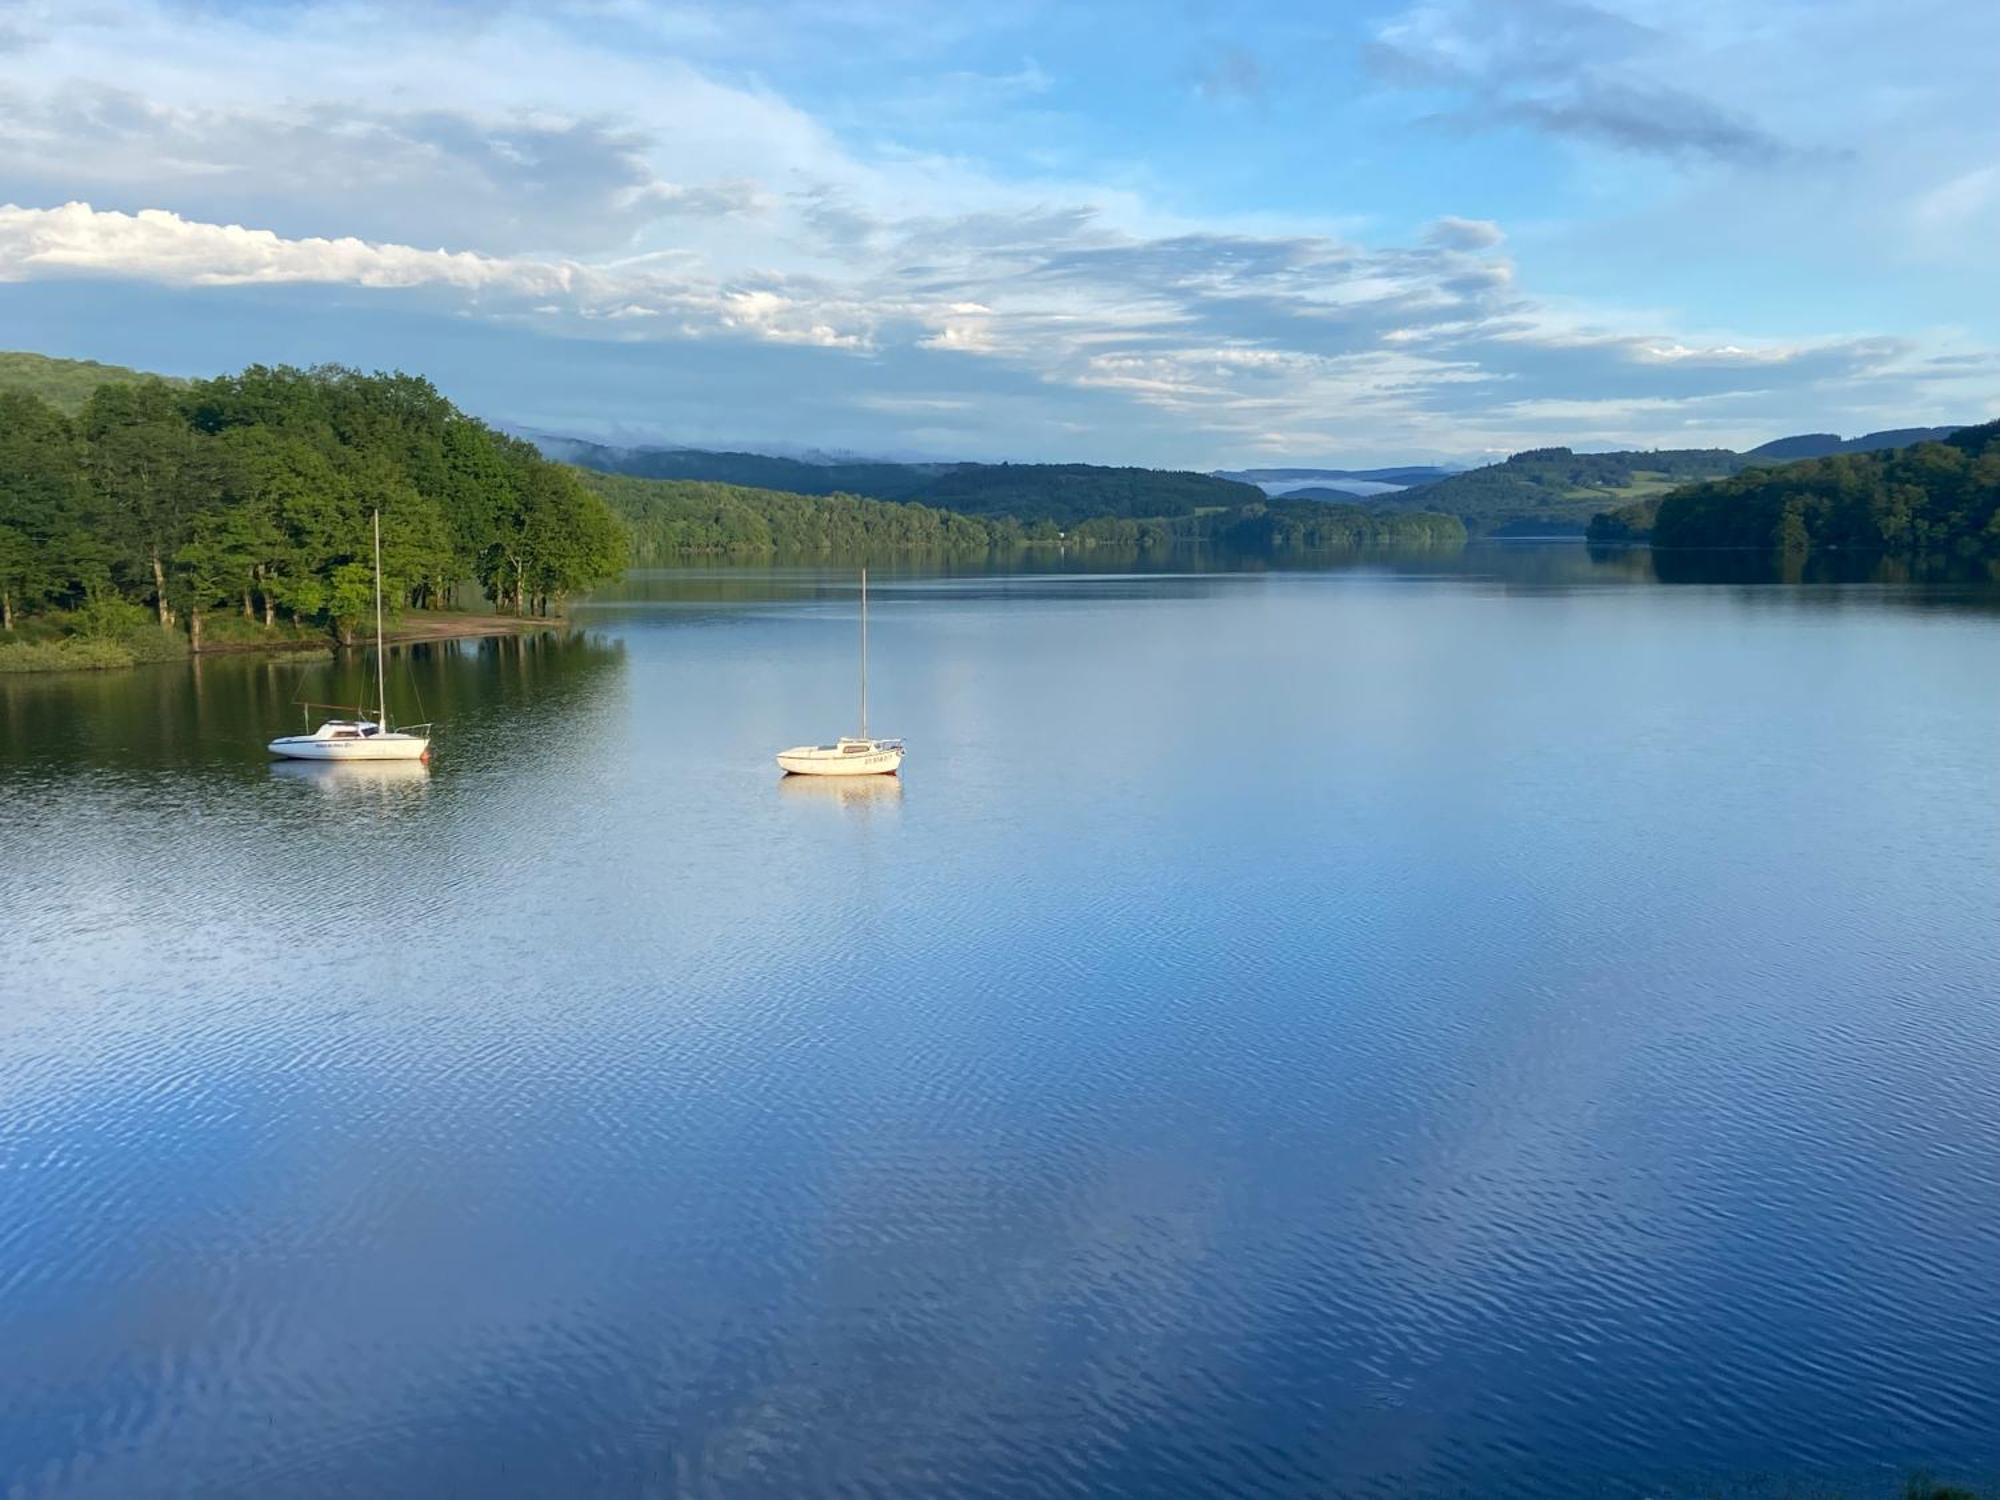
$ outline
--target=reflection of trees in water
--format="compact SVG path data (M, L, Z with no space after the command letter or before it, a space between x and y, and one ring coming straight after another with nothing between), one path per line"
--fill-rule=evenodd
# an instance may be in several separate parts
M852 593L859 567L868 566L872 585L891 586L899 581L931 581L1052 575L1228 573L1355 568L1448 557L1460 549L1450 546L1423 548L1385 546L1307 549L1238 548L1215 543L1183 543L1159 549L1112 545L1026 547L1016 550L799 560L780 557L729 563L705 562L635 569L617 584L593 592L582 607L587 611L627 609L790 602Z
M1766 591L1745 596L1815 606L1879 606L2000 613L2000 563L1981 559L1872 554L1852 551L1780 552L1768 550L1624 549L1646 561L1652 579L1665 585L1735 586Z
M201 763L234 763L262 771L267 740L330 716L325 708L302 708L301 702L372 707L375 695L373 650L357 649L302 660L293 655L231 654L102 673L31 674L0 677L0 763L165 768ZM623 644L580 631L545 631L513 636L392 645L387 666L390 715L399 722L437 721L441 756L463 729L498 714L519 718L580 717L622 677Z

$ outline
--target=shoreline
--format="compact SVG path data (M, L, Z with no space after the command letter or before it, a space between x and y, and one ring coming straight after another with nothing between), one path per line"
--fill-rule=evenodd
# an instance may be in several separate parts
M407 619L385 631L386 644L395 645L501 636L565 627L571 623L567 616L518 616L440 612L421 619ZM188 651L190 658L233 654L355 650L367 649L371 642L358 639L346 648L329 636L257 640L232 639L209 642L199 651Z
M184 634L174 633L179 650L134 649L131 643L112 640L89 641L70 636L56 641L0 643L0 676L74 672L101 672L238 655L332 655L344 650L365 650L373 642L360 640L345 648L329 635L274 634L268 638L231 637L207 640L199 651L189 648ZM480 613L416 611L384 633L389 646L509 636L572 628L569 616L521 616Z

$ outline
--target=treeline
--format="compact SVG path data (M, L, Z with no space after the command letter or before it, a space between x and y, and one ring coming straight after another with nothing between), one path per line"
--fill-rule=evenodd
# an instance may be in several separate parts
M371 513L380 511L385 595L412 608L443 608L461 582L475 581L502 611L545 613L560 609L566 596L619 573L628 541L611 510L568 469L458 411L426 379L333 368L251 367L237 375L180 385L149 378L98 385L73 419L33 394L0 390L0 629L14 630L23 616L58 613L89 625L144 610L199 649L210 616L226 610L267 631L282 624L324 630L348 642L372 609Z
M984 517L1009 516L1029 525L1042 520L1064 528L1103 518L1137 519L1168 518L1262 503L1264 496L1259 487L1202 473L1079 464L966 464L952 467L921 488L915 498L969 515Z
M593 473L584 478L630 528L636 559L663 560L686 556L861 556L897 553L986 553L1036 545L1101 546L1147 551L1195 541L1258 551L1383 545L1434 545L1464 542L1466 530L1455 517L1422 513L1388 513L1358 506L1265 500L1191 515L1153 517L1097 516L1063 530L1047 518L1025 525L1011 517L974 517L913 502L887 502L845 495L813 496L708 482L657 480Z
M1753 467L1729 478L1676 490L1649 507L1635 505L1607 513L1593 522L1591 534L1596 540L1651 540L1657 548L1749 548L1797 553L1822 548L1917 554L2000 555L2000 422L1961 429L1943 442L1925 442L1892 451L1841 454L1774 467Z
M634 559L648 561L685 556L864 556L897 553L981 552L1022 545L1027 533L1012 519L984 521L919 504L882 501L847 495L814 496L713 482L646 479L576 470L583 483L612 508L630 531Z
M569 439L543 438L544 448L550 455L601 472L634 478L718 483L778 493L855 496L911 502L984 520L1007 518L1031 527L1043 521L1061 530L1100 517L1139 518L1173 517L1252 504L1263 498L1257 486L1204 473L1081 464L900 463L875 461L813 463L764 455L691 449L617 448Z
M1203 542L1249 552L1276 552L1323 549L1335 550L1386 545L1409 546L1459 545L1467 539L1467 529L1458 517L1428 512L1391 512L1364 506L1275 499L1192 516L1138 520L1110 517L1092 519L1075 528L1069 539L1082 544L1155 550L1183 542Z

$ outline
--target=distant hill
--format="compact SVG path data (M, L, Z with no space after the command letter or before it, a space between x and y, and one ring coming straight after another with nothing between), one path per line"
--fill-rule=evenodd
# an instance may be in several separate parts
M2000 422L1980 426L1906 431L1946 431L1945 439L1869 449L1847 448L1815 458L1751 464L1730 478L1678 488L1593 517L1588 535L1597 542L1648 541L1660 547L1776 548L1794 552L1830 547L1862 551L1953 552L1992 557L2000 547ZM1900 437L1901 432L1870 435L1874 438Z
M546 455L602 472L641 478L704 481L793 494L860 496L880 500L911 501L973 517L1010 517L1026 525L1045 523L1063 527L1094 518L1167 518L1262 502L1260 489L1207 474L1131 467L1064 464L903 463L876 461L822 463L745 453L675 448L618 448L573 439L539 436L535 440Z
M638 559L658 562L679 556L706 555L852 558L906 552L971 553L1056 543L1058 532L1047 520L1028 528L1010 516L976 517L915 502L889 502L846 495L811 496L704 481L660 480L579 470L584 481L627 523ZM1100 514L1070 527L1063 545L1148 552L1187 542L1207 542L1267 553L1389 545L1432 546L1463 543L1466 531L1456 518L1419 512L1393 513L1352 505L1278 501L1268 503L1252 489L1253 500L1240 506L1192 511L1171 517Z
M808 495L705 481L652 479L577 469L585 484L609 504L632 532L634 557L643 562L693 555L861 557L902 552L970 552L1021 544L1026 538L1013 522L988 522L924 506L839 495Z
M1045 520L1061 526L1093 518L1169 518L1263 503L1265 496L1257 487L1194 472L1071 464L967 465L951 468L908 498L975 516L1010 516L1026 524Z
M57 358L29 352L0 352L0 389L35 395L67 415L76 416L98 386L113 383L131 383L147 378L147 372L94 361ZM184 385L186 381L169 378L169 384Z
M1523 451L1500 463L1460 473L1376 499L1378 505L1442 512L1459 516L1474 534L1533 535L1581 535L1594 515L1608 507L1663 493L1689 480L1724 476L1738 471L1750 461L1745 456L1726 449L1665 450L1580 454L1562 446Z
M530 437L547 457L597 471L642 478L702 481L804 495L854 494L892 500L909 499L950 466L867 461L826 463L744 452L658 447L619 447L546 434L535 434Z
M1752 459L1787 461L1830 456L1839 453L1859 453L1891 450L1927 441L1944 441L1962 428L1956 426L1884 430L1845 440L1836 434L1806 434L1777 439L1748 451Z
M1784 464L1752 467L1726 480L1679 488L1657 502L1649 529L1655 547L1752 548L1798 553L1819 549L1992 557L2000 553L2000 421L1956 430L1946 440L1868 452L1845 452ZM1605 518L1605 529L1620 524L1635 532L1643 518L1620 514Z
M1280 492L1281 498L1288 501L1316 501L1329 503L1352 504L1364 501L1371 497L1358 491L1337 488L1324 485L1309 485Z

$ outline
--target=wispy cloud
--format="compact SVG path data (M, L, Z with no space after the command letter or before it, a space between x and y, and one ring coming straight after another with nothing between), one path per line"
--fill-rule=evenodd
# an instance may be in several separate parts
M210 214L297 219L296 205L310 203L316 216L368 234L398 233L440 239L474 237L490 248L583 251L618 248L660 221L747 213L760 207L765 195L742 177L682 183L667 180L651 165L648 133L609 121L539 110L392 109L346 104L186 105L157 102L125 88L77 83L40 94L0 89L0 172L13 183L118 196L166 194Z
M1768 165L1797 155L1803 149L1693 89L1666 80L1689 71L1675 65L1676 37L1581 0L1421 0L1379 27L1367 53L1376 76L1396 86L1433 91L1453 101L1438 118L1463 127L1508 123L1603 146L1668 156Z
M967 398L870 391L869 365L921 350L1021 371L1049 390L1104 392L1164 413L1232 449L1257 448L1273 433L1334 435L1366 423L1432 446L1453 427L1514 436L1595 410L1622 419L1653 401L1702 401L1881 376L1918 353L1907 341L1872 339L1787 344L1698 341L1670 334L1576 327L1520 294L1511 265L1496 257L1498 227L1473 220L1440 221L1417 246L1367 248L1323 237L1184 234L1141 239L1109 228L1087 213L1056 211L863 222L875 257L841 275L716 275L691 255L652 255L595 263L438 250L349 238L285 237L264 229L205 223L157 209L131 214L75 203L53 208L0 207L0 281L107 275L170 286L317 285L445 299L474 315L629 343L729 342L821 348L859 362L837 377L868 410L964 411Z

